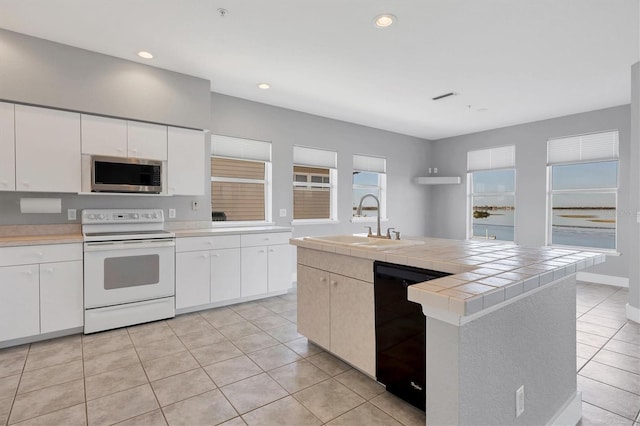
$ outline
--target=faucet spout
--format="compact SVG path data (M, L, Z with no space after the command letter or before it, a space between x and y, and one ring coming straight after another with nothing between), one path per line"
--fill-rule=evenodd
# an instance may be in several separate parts
M377 229L376 236L378 237L382 237L381 233L380 216L380 202L378 198L374 195L372 194L366 194L360 199L358 207L356 211L356 215L361 216L362 212L362 206L363 202L367 197L371 197L372 198L376 201L377 205Z

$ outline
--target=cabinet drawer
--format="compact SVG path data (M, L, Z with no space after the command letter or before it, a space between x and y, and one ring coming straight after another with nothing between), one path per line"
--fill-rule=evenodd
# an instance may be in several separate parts
M240 247L240 235L222 235L220 236L194 237L176 238L176 252L196 251L217 249L232 248L236 248Z
M292 236L292 232L282 232L278 233L272 233L250 234L245 234L241 235L241 243L242 247L260 246L271 245L284 244L288 244L289 240Z
M83 260L83 253L82 244L65 244L43 245L8 247L0 248L0 266L5 266L31 264L65 261Z

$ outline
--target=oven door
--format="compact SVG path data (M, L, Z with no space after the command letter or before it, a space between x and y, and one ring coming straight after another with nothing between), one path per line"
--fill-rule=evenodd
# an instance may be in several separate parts
M85 309L115 305L172 296L175 294L175 241L171 239L160 239L156 240L138 240L99 242L84 242L84 265Z

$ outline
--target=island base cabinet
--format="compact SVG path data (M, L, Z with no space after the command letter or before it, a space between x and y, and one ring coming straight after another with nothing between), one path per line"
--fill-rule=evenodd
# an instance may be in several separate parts
M2 295L0 299L0 341L10 340L25 337L36 335L40 333L39 291L39 274L38 265L0 267L0 291Z
M40 333L46 333L74 328L83 326L84 317L83 282L83 261L72 261L43 264L40 265Z
M211 251L211 258L210 270L211 278L210 297L211 303L220 302L236 299L241 297L241 286L240 277L241 259L240 248L234 249L224 249Z
M374 292L373 284L338 275L330 274L330 281L331 288L330 297L331 351L373 377L376 373L376 366Z
M302 265L298 265L297 270L297 277L298 283L297 290L298 294L297 299L297 305L298 313L297 320L298 332L319 345L329 350L331 342L330 335L331 330L330 321L330 284L329 286L330 273Z
M176 253L176 309L180 309L195 306L208 304L210 301L210 255L209 251L196 251L188 252Z

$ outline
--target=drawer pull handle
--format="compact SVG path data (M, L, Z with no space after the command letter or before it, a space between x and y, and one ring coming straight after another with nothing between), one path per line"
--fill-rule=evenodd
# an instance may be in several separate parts
M206 254L202 254L200 257L204 259L208 258L208 255Z
M326 278L325 277L321 277L320 280L322 282L326 282Z
M337 281L332 280L331 283L331 284L335 286L336 285L338 284Z
M265 253L265 250L263 249L258 252L260 253Z
M50 268L43 268L43 271L47 273L53 273L53 268L49 267Z
M24 271L24 274L28 276L31 276L35 273L31 270L27 270L29 271Z
M213 255L212 253L212 256L218 258L216 257L220 257L220 255L218 253L214 253Z

